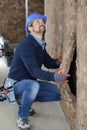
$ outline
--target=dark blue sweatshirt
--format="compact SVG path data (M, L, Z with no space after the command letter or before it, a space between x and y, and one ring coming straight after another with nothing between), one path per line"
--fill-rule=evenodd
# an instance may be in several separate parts
M25 79L34 79L32 80L38 79L50 81L54 81L54 73L52 72L46 71L41 69L42 65L43 65L48 68L58 68L60 64L60 62L58 66L57 63L56 65L57 59L54 59L50 57L45 48L44 51L41 46L38 43L33 36L29 35L18 45L18 47L16 49L12 62L11 67L9 72L8 77L18 81Z

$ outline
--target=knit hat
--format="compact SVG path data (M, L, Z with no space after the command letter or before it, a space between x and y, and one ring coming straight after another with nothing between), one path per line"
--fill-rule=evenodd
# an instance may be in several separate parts
M47 16L42 15L38 13L34 13L30 15L29 15L26 20L25 27L26 33L28 33L28 26L30 26L32 22L36 19L40 19L38 18L43 19L43 20L45 24L47 20Z

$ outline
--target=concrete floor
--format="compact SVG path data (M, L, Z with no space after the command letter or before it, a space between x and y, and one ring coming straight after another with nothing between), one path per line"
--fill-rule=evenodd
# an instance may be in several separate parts
M31 117L29 117L29 119L31 126L31 130L70 130L70 128L68 124L64 114L62 110L61 106L59 102L41 103L37 102L39 103L34 103L32 107L35 109L36 113ZM13 105L4 105L0 103L0 129L3 130L18 130L16 123L17 116L18 106L17 104Z
M29 120L31 125L31 130L70 130L70 128L68 124L67 120L61 107L61 106L60 102L51 102L47 103L49 102L41 103L38 102L33 104L32 108L34 108L36 112L34 116L30 117L29 116ZM0 129L3 130L18 130L16 123L17 116L18 106L17 104L13 105L5 105L1 103L0 104ZM2 85L5 77L7 74L9 69L6 64L7 62L6 63L6 59L7 58L4 57L0 58L0 85Z

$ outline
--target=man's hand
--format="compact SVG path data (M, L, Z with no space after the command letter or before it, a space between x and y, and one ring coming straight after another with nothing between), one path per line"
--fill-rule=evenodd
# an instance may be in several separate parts
M68 82L67 77L71 77L70 76L69 74L64 74L64 70L65 72L64 68L62 68L57 72L55 72L54 76L54 80L57 82L63 82L67 83Z

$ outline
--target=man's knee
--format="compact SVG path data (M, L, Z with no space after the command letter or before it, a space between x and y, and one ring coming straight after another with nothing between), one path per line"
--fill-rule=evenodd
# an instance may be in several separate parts
M35 97L36 97L37 94L39 90L40 85L39 84L37 81L32 81L34 80L30 81L27 81L28 85L27 87L27 91L28 91L30 96ZM28 82L29 82L29 83L28 84Z

